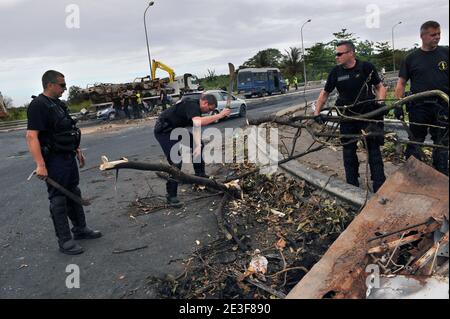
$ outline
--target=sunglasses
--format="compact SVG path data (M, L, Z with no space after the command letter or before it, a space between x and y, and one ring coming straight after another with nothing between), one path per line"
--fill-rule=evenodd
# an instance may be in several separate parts
M59 86L63 89L66 89L67 88L66 83L52 83L58 85Z
M346 51L344 52L339 52L335 53L335 56L338 57L342 56L342 55L347 53L351 51Z

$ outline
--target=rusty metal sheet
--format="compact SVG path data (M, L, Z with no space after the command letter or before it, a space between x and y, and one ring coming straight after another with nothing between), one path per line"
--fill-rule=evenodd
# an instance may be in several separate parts
M366 298L366 279L369 274L365 272L365 268L369 261L367 251L375 244L367 241L378 233L385 233L425 222L431 217L437 220L442 220L449 215L449 182L448 177L412 157L402 167L389 177L379 191L374 195L361 212L331 246L324 256L292 290L288 295L288 299L297 298L301 299L342 298Z

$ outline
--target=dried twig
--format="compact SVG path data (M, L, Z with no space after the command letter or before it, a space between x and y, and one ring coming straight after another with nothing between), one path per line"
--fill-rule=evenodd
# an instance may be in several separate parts
M249 248L244 244L242 242L234 232L232 228L226 221L224 217L224 212L226 204L230 201L231 197L227 194L225 194L218 208L216 209L215 214L217 220L218 226L221 231L227 239L233 239L239 247L244 252Z
M129 249L119 250L115 250L111 253L115 254L118 254L131 252L143 249L148 248L148 245L143 246Z

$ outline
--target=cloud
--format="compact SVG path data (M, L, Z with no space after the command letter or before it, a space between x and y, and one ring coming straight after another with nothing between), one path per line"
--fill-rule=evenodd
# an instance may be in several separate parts
M214 69L218 74L227 72L227 61L239 65L262 49L273 47L283 51L291 46L300 46L300 27L308 18L313 20L303 28L304 43L307 48L317 42L327 42L333 39L332 33L344 28L364 39L375 41L391 41L391 26L401 20L402 24L395 29L396 48L411 47L420 40L417 30L422 22L431 19L439 21L442 25L443 37L441 43L448 43L448 1L436 0L431 3L424 0L346 0L329 1L267 0L156 0L155 5L148 10L147 17L151 57L173 67L177 74L188 72L202 76L210 69ZM0 53L0 90L5 94L13 97L17 105L26 102L29 96L40 90L40 76L47 68L60 69L68 76L70 84L81 86L94 82L130 81L135 77L148 75L148 64L143 17L148 2L144 0L128 0L125 5L122 0L15 0L0 0L1 27L0 36L3 41ZM380 28L370 28L366 27L367 8L372 3L380 8ZM66 28L69 13L65 11L68 4L76 4L80 12L80 28Z
M0 0L0 8L8 7L12 7L24 2L29 1L30 0Z

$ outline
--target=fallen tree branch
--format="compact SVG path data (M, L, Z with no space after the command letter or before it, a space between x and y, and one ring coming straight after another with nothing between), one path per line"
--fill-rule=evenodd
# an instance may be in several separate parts
M121 160L109 162L107 156L102 156L102 163L99 169L103 171L110 170L129 169L164 172L170 174L173 179L186 183L203 185L213 189L225 192L235 198L242 198L242 192L237 182L230 182L225 184L212 179L205 178L187 174L175 167L170 165L161 163L155 164L156 163L133 162L125 158Z

